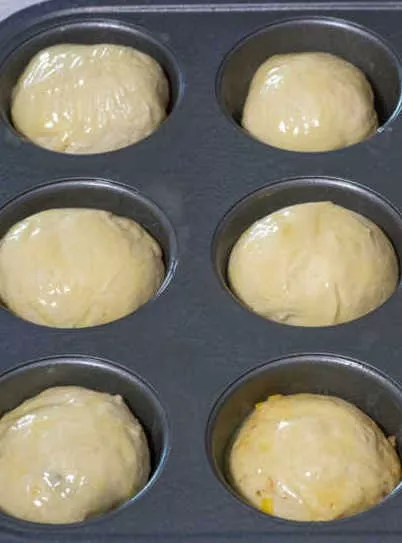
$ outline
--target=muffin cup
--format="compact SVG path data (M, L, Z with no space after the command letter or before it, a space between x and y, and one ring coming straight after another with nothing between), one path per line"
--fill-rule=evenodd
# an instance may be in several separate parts
M302 178L296 179L284 180L265 187L247 196L233 207L226 215L218 227L214 237L212 252L212 257L219 280L225 289L234 297L228 284L227 271L228 263L231 251L234 245L243 233L256 221L282 208L302 203L322 201L329 201L367 217L383 230L392 243L398 258L400 271L402 260L402 220L398 211L388 202L379 195L357 184L338 179L322 178Z
M39 52L44 49L55 45L68 43L89 45L105 43L132 47L153 57L162 67L168 79L170 88L170 99L167 109L168 116L172 113L181 96L183 83L180 70L170 50L142 28L130 25L100 17L82 18L71 17L62 27L58 24L41 23L31 27L24 37L24 41L17 44L5 55L0 66L0 114L4 122L23 139L26 139L14 128L10 115L13 90L29 61Z
M335 19L319 17L309 17L284 21L264 28L242 40L228 55L222 66L217 79L217 95L223 110L229 118L238 124L241 123L242 112L252 78L260 65L271 56L281 54L305 52L321 52L330 53L346 60L358 68L365 74L371 85L375 96L375 107L379 120L380 127L386 126L395 116L400 108L401 96L401 79L399 60L390 47L377 35L360 26Z
M63 208L90 208L108 211L120 216L132 219L138 223L150 233L159 244L162 250L165 267L165 277L160 287L152 300L161 294L172 279L177 263L178 256L176 239L174 231L169 221L161 209L144 196L126 186L101 179L69 179L46 184L20 195L0 209L0 240L10 228L18 222L32 215L48 209Z
M141 491L119 508L123 508L132 504L151 488L154 482L159 476L169 453L170 445L169 427L166 414L154 390L145 381L121 367L99 359L76 356L49 358L22 365L0 376L0 412L1 416L17 407L24 401L51 387L64 386L78 386L115 395L120 395L142 426L146 435L151 457L151 473L148 483ZM103 516L110 514L116 510L83 522L95 522ZM14 520L19 523L26 523L26 521ZM46 529L46 525L40 524L41 528ZM68 529L69 525L63 527Z
M231 486L231 479L228 468L228 456L235 434L247 417L253 410L256 403L264 401L271 395L280 394L284 395L305 393L335 396L345 400L359 408L376 422L386 435L396 437L398 455L402 456L402 392L398 385L373 368L355 361L332 356L311 354L291 357L271 362L257 368L239 379L224 392L215 405L210 418L207 434L207 450L213 471L225 488L240 500L245 501ZM391 494L396 493L401 484Z

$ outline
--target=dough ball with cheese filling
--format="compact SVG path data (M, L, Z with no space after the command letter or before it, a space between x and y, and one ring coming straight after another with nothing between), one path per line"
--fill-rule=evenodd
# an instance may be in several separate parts
M0 424L0 509L8 514L24 520L43 523L74 523L98 515L119 505L139 492L147 483L150 473L150 458L147 440L141 425L125 404L121 397L77 387L53 387L28 400L2 417Z
M369 313L388 299L396 289L399 276L398 261L391 243L381 229L365 217L330 202L313 202L294 205L281 209L257 221L244 232L234 246L229 259L228 272L229 283L234 293L248 308L266 318L275 321L298 326L326 326L347 322Z
M328 151L348 146L362 141L375 133L378 126L378 120L374 105L374 95L370 84L363 73L352 64L332 54L315 52L276 55L265 61L257 70L251 82L243 111L242 125L250 134L260 141L279 148L295 151Z
M236 490L253 505L264 512L290 520L305 521L326 521L356 514L377 504L397 486L401 479L401 465L392 439L387 439L377 425L366 415L353 405L336 397L307 394L297 394L286 396L272 396L257 405L248 419L244 422L234 440L229 459L231 477Z
M47 210L31 216L14 225L0 241L0 298L9 309L22 318L38 324L63 328L85 327L107 323L129 314L145 303L156 293L164 279L164 266L160 247L147 231L131 219L120 217L106 211L91 209L68 208Z
M32 58L17 82L12 98L11 117L17 130L39 146L55 151L73 154L93 154L116 150L142 140L156 130L165 118L170 94L168 81L161 67L155 59L131 47L109 44L86 45L72 44L59 44L42 50Z

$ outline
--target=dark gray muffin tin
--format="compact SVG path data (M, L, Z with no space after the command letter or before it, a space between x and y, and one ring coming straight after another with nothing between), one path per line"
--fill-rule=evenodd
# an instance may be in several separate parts
M398 488L381 505L354 517L326 523L297 523L269 517L245 504L229 487L225 473L225 451L234 431L256 402L273 393L315 392L337 395L359 406L402 446L402 295L401 288L379 309L355 322L328 328L297 328L269 322L249 312L233 298L226 285L225 269L229 250L240 233L253 221L274 210L292 203L328 199L368 216L388 233L402 262L401 180L402 119L399 114L401 96L402 2L296 2L180 4L97 0L54 1L17 13L0 26L0 236L19 219L45 208L75 206L104 208L137 219L161 242L169 275L157 296L134 314L108 325L78 330L59 330L30 324L0 309L0 412L7 411L48 386L74 384L122 394L145 427L152 450L154 476L139 496L115 511L73 526L52 526L23 522L0 513L0 543L131 542L219 543L398 542L402 539L402 494ZM151 54L163 64L173 89L169 117L156 133L138 144L112 153L90 156L73 156L48 152L25 140L13 129L9 117L11 89L28 60L41 48L60 42L100 43L111 42L132 45ZM324 50L345 57L364 71L372 83L382 127L376 136L356 146L329 153L291 153L266 146L250 138L237 126L248 83L259 63L275 52Z

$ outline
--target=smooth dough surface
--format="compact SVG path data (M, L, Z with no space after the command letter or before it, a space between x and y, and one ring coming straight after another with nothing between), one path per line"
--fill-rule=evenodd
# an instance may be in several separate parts
M399 272L397 258L391 243L379 227L365 217L329 202L314 202L294 205L275 212L256 222L244 232L234 246L229 259L228 272L230 286L238 298L253 311L268 319L292 325L307 326L324 326L342 323L361 317L378 307L389 298L397 287Z
M272 56L259 67L252 80L243 110L242 125L254 137L270 145L287 150L313 152L334 150L360 142L376 132L378 125L377 115L374 106L374 97L372 89L364 74L357 68L345 60L327 53L310 53L306 52Z
M14 225L0 242L0 297L7 307L22 318L38 324L63 328L84 327L107 323L129 314L145 303L156 293L164 278L164 269L161 250L158 244L141 226L131 219L120 217L106 211L90 209L67 208L47 210L31 216Z
M306 521L324 521L352 515L367 509L379 502L394 489L401 479L401 464L394 447L372 420L353 405L335 397L306 394L297 394L288 396L272 396L266 401L258 404L239 430L230 453L230 473L236 489L254 506L266 513L293 520Z
M150 474L150 464L148 444L141 425L127 407L121 397L98 392L79 387L55 387L46 390L8 413L0 421L0 508L8 514L26 520L44 523L69 523L81 521L117 506L137 493L145 486Z
M72 44L60 44L43 50L33 57L19 79L13 92L11 114L15 128L36 144L51 150L73 154L90 154L106 152L125 147L150 135L164 121L169 98L169 84L160 65L152 57L130 47L110 44L84 45Z

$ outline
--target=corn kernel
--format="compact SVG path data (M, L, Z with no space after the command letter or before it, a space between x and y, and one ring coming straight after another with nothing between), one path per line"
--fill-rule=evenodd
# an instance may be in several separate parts
M260 507L261 511L262 511L267 514L273 514L273 499L271 498L263 498L261 501Z

